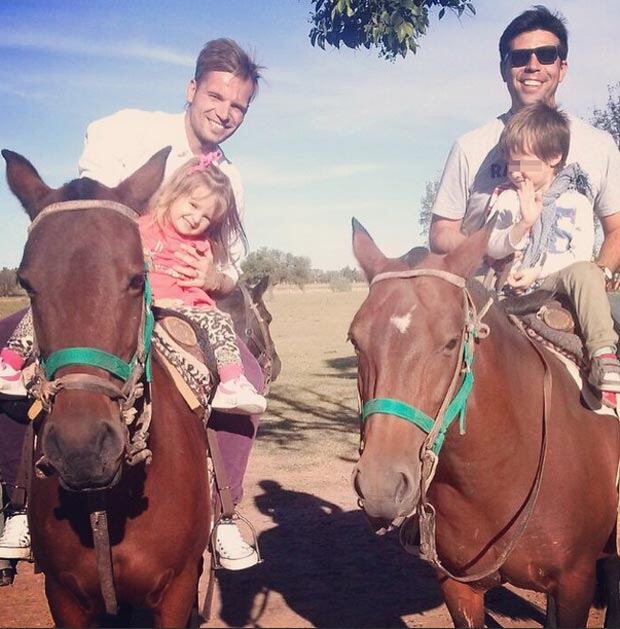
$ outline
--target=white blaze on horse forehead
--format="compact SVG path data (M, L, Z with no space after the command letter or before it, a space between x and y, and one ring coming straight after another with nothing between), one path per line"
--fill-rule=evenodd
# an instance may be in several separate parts
M402 315L393 315L390 317L390 321L397 329L401 334L404 334L410 326L413 312L417 306L415 304L406 314Z

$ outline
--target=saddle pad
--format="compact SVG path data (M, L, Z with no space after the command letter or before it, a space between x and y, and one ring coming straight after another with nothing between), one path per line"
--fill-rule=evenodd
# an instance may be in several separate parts
M579 388L583 400L589 409L600 415L607 415L620 418L620 407L617 406L615 410L601 404L600 402L587 383L584 382L579 369L575 363L555 349L547 346L547 349L559 358Z
M208 407L214 385L214 381L207 366L179 345L160 322L156 322L153 332L152 340L153 346L176 370L182 379L186 383L197 398L203 408Z

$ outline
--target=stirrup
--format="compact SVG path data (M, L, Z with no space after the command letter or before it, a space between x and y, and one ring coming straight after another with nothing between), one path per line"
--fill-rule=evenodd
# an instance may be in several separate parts
M212 557L212 569L224 569L220 562L219 555L216 550L216 539L217 529L223 520L230 520L234 521L239 520L243 521L250 531L253 540L248 545L253 548L257 556L257 561L256 565L260 564L263 560L259 549L258 538L255 528L248 519L240 514L235 510L232 515L221 514L215 523L212 529L209 540L209 545Z

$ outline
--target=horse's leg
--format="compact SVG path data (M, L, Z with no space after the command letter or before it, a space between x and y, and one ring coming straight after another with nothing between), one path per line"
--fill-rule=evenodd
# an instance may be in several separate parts
M586 627L588 617L594 594L596 582L596 566L594 560L590 565L577 567L570 572L562 574L558 581L555 591L550 593L554 600L557 623L557 627Z
M195 603L198 590L199 565L190 563L169 584L164 590L160 603L153 609L154 619L154 627L186 627L191 616L192 608Z
M45 580L45 591L49 606L54 622L57 627L93 627L98 626L98 615L92 605L89 605L89 609L76 598L74 594L65 587L52 578L46 575Z
M440 586L447 606L453 621L455 627L484 627L485 623L484 592L477 590L466 584L444 577L440 577Z

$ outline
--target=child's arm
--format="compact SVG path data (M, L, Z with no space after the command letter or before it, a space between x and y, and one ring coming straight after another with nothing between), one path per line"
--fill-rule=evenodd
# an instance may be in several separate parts
M489 221L495 214L499 215L495 226L490 237L486 252L490 257L499 260L525 248L532 223L530 208L526 207L526 217L522 216L521 206L523 202L519 190L510 189L502 192L497 200L495 211L490 214Z

